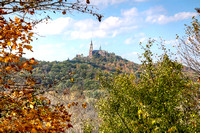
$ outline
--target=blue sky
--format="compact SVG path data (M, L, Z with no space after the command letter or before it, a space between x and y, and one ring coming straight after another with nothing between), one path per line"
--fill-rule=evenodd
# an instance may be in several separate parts
M92 39L94 45L94 49L99 49L100 45L103 50L114 53L139 64L138 55L143 52L139 46L139 42L145 43L149 38L153 38L159 41L161 37L165 42L166 47L171 49L172 52L176 52L176 48L172 46L177 44L176 38L176 34L184 35L184 24L190 24L192 16L197 15L194 9L200 5L200 0L91 0L91 4L96 6L99 9L98 12L105 16L104 17L101 23L94 17L90 15L74 12L71 14L64 15L58 14L52 14L52 19L47 23L39 23L33 31L45 37L38 37L38 40L34 40L32 44L34 53L28 52L25 57L33 57L40 60L51 61L61 61L71 59L77 55L75 54L83 54L84 56L88 56L89 50L89 45ZM159 50L156 48L152 50L159 53Z

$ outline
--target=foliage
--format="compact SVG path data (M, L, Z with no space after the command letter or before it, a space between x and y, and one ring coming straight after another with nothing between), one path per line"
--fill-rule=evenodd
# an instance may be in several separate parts
M91 119L86 119L88 120L84 120L83 123L82 128L84 133L92 133L94 128L94 127L93 123Z
M198 105L197 92L198 86L191 82L188 78L183 75L182 70L183 66L176 61L172 61L167 54L167 53L163 47L165 53L161 56L157 63L153 63L152 58L153 55L150 50L152 43L151 40L144 50L145 50L144 55L143 53L144 59L142 62L142 69L141 74L138 80L134 75L126 74L117 74L110 77L104 76L100 77L101 84L103 89L107 90L107 95L102 98L99 102L97 106L99 110L99 114L103 121L100 128L101 132L196 132L200 131L199 124L200 121Z
M15 20L9 19L9 22L1 16L0 25L0 30L1 34L0 47L1 50L0 55L0 76L0 86L1 90L0 95L0 132L15 132L19 131L24 132L38 132L36 131L44 132L63 131L71 127L70 120L71 114L69 114L65 107L61 105L58 105L54 107L50 107L50 101L47 99L42 97L42 95L36 95L36 91L37 87L35 80L31 76L32 71L33 67L32 66L37 64L34 58L28 60L20 58L26 53L24 53L25 49L32 51L32 46L28 44L30 44L33 33L30 31L32 28L30 23L27 23L22 19L15 17ZM22 81L19 81L18 76L16 76L17 73L26 76Z
M32 26L41 20L37 21L33 20L34 17L28 17L27 14L34 15L41 15L41 13L45 13L47 10L56 13L55 11L60 11L65 15L67 11L71 11L75 10L80 12L87 13L91 14L97 17L100 22L102 17L102 16L94 12L88 5L91 1L86 0L86 4L82 3L78 1L69 3L70 2L59 0L60 1L44 0L30 0L16 0L12 1L8 0L4 0L0 2L0 11L0 61L0 132L64 132L68 129L72 127L71 122L71 115L67 110L70 106L74 106L74 104L68 104L68 108L63 105L51 105L49 100L47 98L43 97L42 93L38 90L41 87L37 81L41 79L36 79L32 74L33 69L37 63L34 58L28 59L22 58L26 50L32 51L32 47L30 44L32 40L33 34L32 30ZM14 14L19 16L13 20L5 15ZM86 109L87 104L83 102L82 107ZM73 78L69 79L73 82Z
M61 62L57 62L57 61L52 62L38 61L38 65L34 67L33 71L33 76L38 78L37 79L37 83L41 84L44 91L50 91L55 90L61 95L63 94L61 93L69 94L73 95L72 94L76 93L75 98L79 99L85 97L86 99L89 98L99 99L100 96L103 95L103 91L99 91L99 82L97 78L97 77L102 71L107 72L108 76L110 73L117 72L121 73L122 72L132 72L136 71L139 67L139 65L122 58L112 53L107 53L106 56L93 57L92 59L91 59L87 57L75 57L74 59ZM72 81L73 78L73 83Z
M15 16L15 20L10 19L8 22L4 17L1 17L0 24L1 35L0 36L0 50L1 48L0 55L0 65L1 63L0 70L0 75L1 73L0 81L0 85L3 85L4 88L10 88L9 84L11 84L15 81L10 79L12 77L9 77L17 72L19 72L23 69L27 71L31 72L32 68L32 64L33 65L37 64L34 58L33 58L29 60L22 60L20 59L24 53L25 48L26 49L32 51L32 47L33 46L29 45L32 40L33 33L29 31L33 28L31 28L31 24L29 23L24 22L23 20L16 17Z
M198 19L194 17L193 18L193 22L192 20L191 25L186 25L186 32L184 37L180 37L178 36L180 42L178 48L180 54L182 58L184 63L193 70L197 73L200 74L200 53L199 49L200 43L200 23Z

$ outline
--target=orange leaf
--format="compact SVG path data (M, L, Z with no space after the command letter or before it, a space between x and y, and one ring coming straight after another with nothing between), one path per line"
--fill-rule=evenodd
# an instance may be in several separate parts
M37 133L37 131L34 127L31 131L31 133Z
M6 70L11 70L13 68L9 66L7 68L6 66Z
M18 23L20 19L19 18L15 16L15 21Z
M23 64L23 67L27 67L28 65L28 63L27 62Z
M32 59L31 57L30 62L32 65L35 61L35 59L33 58Z
M12 48L14 50L16 50L16 45L13 45Z
M85 104L84 102L82 105L83 108L86 108L87 106L86 102Z
M65 9L62 13L64 16L66 13Z
M31 50L32 48L32 46L30 45L24 45L24 48L28 49L26 50Z
M31 38L33 35L32 31L31 33L28 34Z
M47 102L47 104L50 104L51 103L49 99Z

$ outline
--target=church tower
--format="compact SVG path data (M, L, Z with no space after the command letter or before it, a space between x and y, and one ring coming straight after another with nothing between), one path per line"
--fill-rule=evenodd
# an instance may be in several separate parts
M89 58L92 58L93 46L92 39L91 41L89 53Z

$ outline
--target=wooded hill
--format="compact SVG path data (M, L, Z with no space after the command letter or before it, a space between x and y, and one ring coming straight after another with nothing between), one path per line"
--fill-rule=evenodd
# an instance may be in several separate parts
M114 54L115 53L108 53L104 56L94 55L91 59L87 57L76 57L71 60L68 60L60 62L56 61L50 62L42 61L38 61L38 65L33 69L33 75L37 77L38 81L36 82L43 84L43 85L51 90L53 89L58 91L61 92L65 90L65 89L76 90L95 90L99 88L99 85L97 77L101 72L106 72L112 74L110 73L116 72L120 73L124 72L129 73L133 73L137 71L139 67L139 65Z
M104 56L94 55L93 58L85 57L76 57L71 60L68 59L68 60L60 62L56 61L51 62L43 61L38 61L38 65L34 67L33 71L33 75L38 79L37 83L42 84L44 88L46 88L49 90L55 90L61 93L63 92L66 93L69 91L74 91L78 90L82 92L85 90L97 90L99 87L98 77L100 73L104 72L108 74L109 75L115 72L120 73L133 73L137 72L137 74L139 77L140 65L122 58L122 57L118 56L113 53L108 53L107 51L106 56ZM191 75L191 77L195 75L194 74L188 67L186 67L182 70L184 71ZM98 97L98 94L96 94L95 97Z

